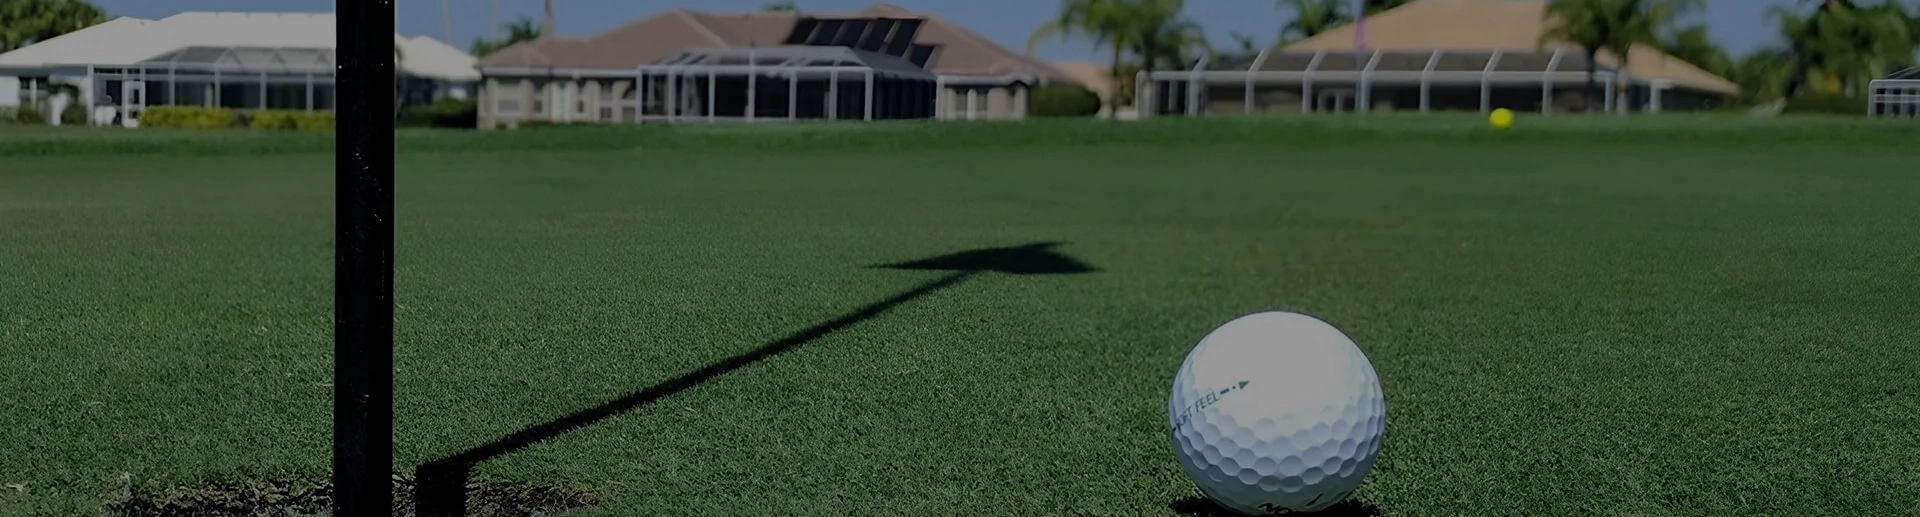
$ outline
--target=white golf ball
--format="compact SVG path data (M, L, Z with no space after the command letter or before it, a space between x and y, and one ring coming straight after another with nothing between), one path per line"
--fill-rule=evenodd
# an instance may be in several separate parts
M1211 500L1242 514L1277 514L1319 511L1338 503L1361 485L1381 446L1386 406L1376 373L1360 349L1336 327L1310 316L1281 312L1265 312L1239 317L1213 330L1192 348L1177 373L1169 396L1168 419L1174 454L1185 472Z

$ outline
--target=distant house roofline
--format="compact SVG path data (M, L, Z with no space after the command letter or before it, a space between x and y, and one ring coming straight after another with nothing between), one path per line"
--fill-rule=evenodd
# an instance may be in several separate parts
M1073 82L1071 76L1034 57L1013 52L970 30L934 14L911 11L881 2L856 11L771 11L709 12L675 8L637 19L591 36L569 40L546 38L521 42L479 59L478 67L485 73L540 69L593 70L633 70L678 51L697 48L762 48L788 44L797 30L810 20L846 23L869 19L916 21L910 29L892 28L887 30L913 30L910 40L897 40L897 33L860 33L861 42L886 41L888 52L923 64L927 72L944 77L977 76L1016 81L1046 82L1050 81ZM907 49L919 54L897 54L910 43L920 49Z

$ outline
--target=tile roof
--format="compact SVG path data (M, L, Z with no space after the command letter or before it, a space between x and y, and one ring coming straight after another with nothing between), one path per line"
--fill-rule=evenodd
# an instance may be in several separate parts
M993 76L1027 74L1048 80L1072 82L1072 78L1050 64L1010 50L973 31L938 16L882 3L851 12L708 12L672 9L585 38L545 38L518 44L480 59L479 67L582 68L636 68L680 51L695 48L733 49L776 46L785 43L803 17L830 20L861 18L902 18L922 21L913 43L937 46L926 64L927 70L938 75L961 76Z

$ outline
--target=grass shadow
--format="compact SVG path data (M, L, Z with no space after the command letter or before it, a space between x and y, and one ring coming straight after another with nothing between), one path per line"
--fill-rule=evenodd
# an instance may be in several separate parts
M1016 275L1078 274L1096 271L1080 261L1051 251L1059 243L1039 242L1020 246L971 250L875 268L946 271L950 273L883 300L865 306L834 319L797 332L744 353L616 399L520 431L466 451L420 465L415 471L418 512L419 517L466 517L467 488L473 468L476 464L576 430L678 393L764 359L792 350L836 331L873 318L897 306L954 285L980 273L995 272Z
M1175 501L1167 506L1178 515L1197 517L1239 517L1244 515L1221 506L1212 500L1204 497L1187 497ZM1293 514L1320 517L1374 517L1380 515L1379 507L1353 499L1347 499L1319 512Z

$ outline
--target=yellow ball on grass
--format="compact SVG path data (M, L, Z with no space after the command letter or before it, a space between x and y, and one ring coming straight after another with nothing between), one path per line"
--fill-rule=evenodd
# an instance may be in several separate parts
M1514 121L1514 113L1510 110L1505 108L1501 108L1492 111L1489 117L1489 123L1495 129L1503 130L1511 127Z

